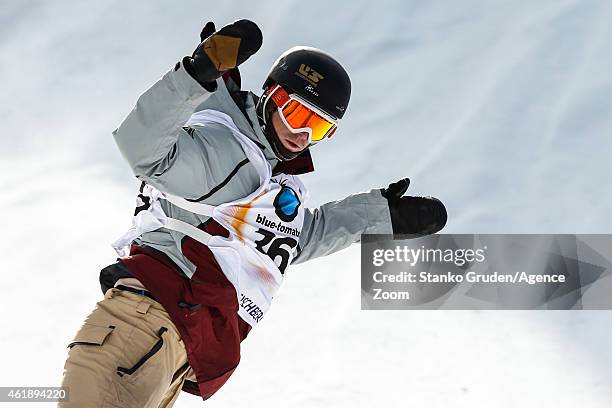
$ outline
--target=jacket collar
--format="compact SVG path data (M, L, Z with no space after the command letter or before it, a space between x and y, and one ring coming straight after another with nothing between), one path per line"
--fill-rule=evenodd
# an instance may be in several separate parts
M294 175L305 174L314 171L314 167L311 154L309 149L307 149L295 158L289 161L280 161L274 154L273 150L264 134L256 112L256 105L258 100L258 96L251 92L241 91L240 86L241 81L239 71L234 69L225 74L222 78L226 88L220 87L227 92L237 107L243 114L241 119L246 119L255 136L255 140L262 149L266 158L276 162L273 166L273 175L281 173ZM249 131L246 136L253 136Z

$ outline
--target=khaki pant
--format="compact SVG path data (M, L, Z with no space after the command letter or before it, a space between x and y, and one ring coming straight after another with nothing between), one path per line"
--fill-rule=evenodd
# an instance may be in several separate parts
M167 313L159 303L147 297L111 287L87 318L71 343L64 369L62 387L68 387L68 401L59 403L59 407L99 408L114 407L128 408L171 407L179 394L188 369L185 347Z

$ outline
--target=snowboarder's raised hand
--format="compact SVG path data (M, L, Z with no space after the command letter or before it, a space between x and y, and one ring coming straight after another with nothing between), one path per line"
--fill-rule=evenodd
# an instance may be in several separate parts
M183 64L188 73L201 84L209 89L214 81L222 75L225 71L237 67L258 51L262 44L263 36L258 26L252 21L242 19L232 23L215 32L215 26L213 22L207 22L200 35L201 42L195 50L191 57L184 57Z
M447 212L443 203L438 199L431 197L424 197L402 196L407 190L410 183L410 178L405 178L389 185L388 188L381 190L383 196L387 199L391 217L393 233L397 235L410 235L417 237L433 234L441 230L445 225L447 221Z

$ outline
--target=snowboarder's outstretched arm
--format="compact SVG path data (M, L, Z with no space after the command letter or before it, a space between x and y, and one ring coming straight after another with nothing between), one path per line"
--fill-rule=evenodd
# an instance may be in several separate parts
M297 264L315 258L327 255L343 249L360 240L361 234L392 234L391 221L387 201L382 195L380 189L376 189L369 192L350 195L344 199L324 204L317 208L306 208L304 222L298 245L298 253L293 259L292 263Z
M446 225L447 215L445 207L439 200L431 197L403 197L410 183L410 179L403 179L384 189L376 189L366 193L358 193L338 201L327 203L315 209L306 209L305 218L298 246L298 253L294 258L292 263L299 263L341 250L360 240L362 234L389 234L400 235L408 238L428 235L439 231Z
M216 89L220 81L219 77L227 70L237 66L258 50L262 42L261 32L255 24L247 20L239 20L215 32L214 24L208 22L201 34L201 42L191 57L186 57L167 73L138 99L137 104L113 134L120 151L138 178L165 190L165 185L172 184L171 180L160 180L160 176L166 173L172 167L184 167L183 171L173 171L181 176L177 183L183 191L174 191L175 194L187 194L199 191L207 191L208 185L214 182L210 177L209 164L195 146L196 142L182 127L198 105L205 101ZM186 175L197 175L197 177L186 177Z

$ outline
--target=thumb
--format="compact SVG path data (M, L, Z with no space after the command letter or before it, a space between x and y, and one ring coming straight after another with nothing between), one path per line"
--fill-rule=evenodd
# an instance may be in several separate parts
M393 183L392 183L385 189L381 190L382 195L389 200L393 200L398 199L403 196L403 195L407 190L410 184L410 178L405 178Z
M212 21L208 21L202 30L200 34L201 43L203 41L215 32L216 30L214 23Z

